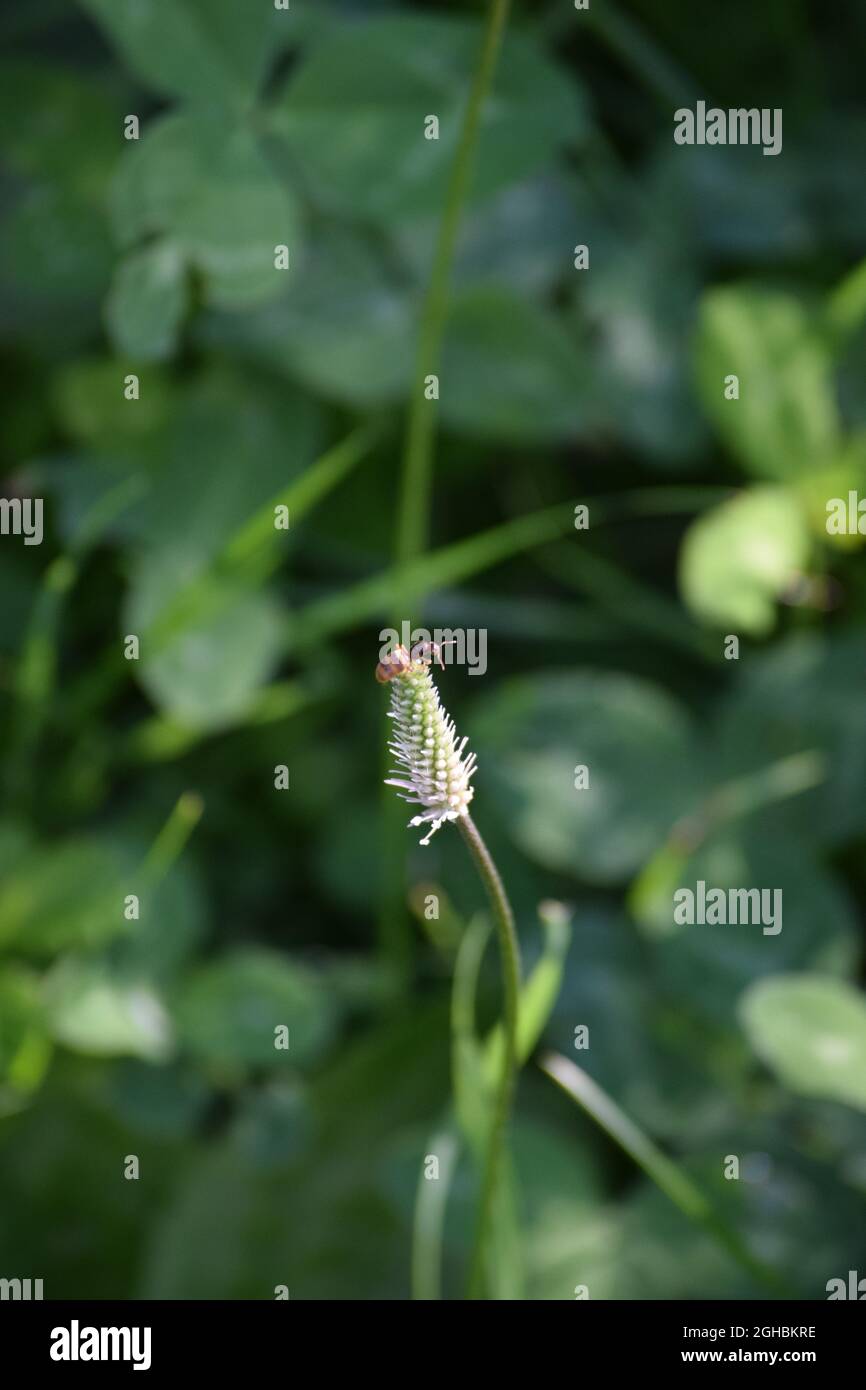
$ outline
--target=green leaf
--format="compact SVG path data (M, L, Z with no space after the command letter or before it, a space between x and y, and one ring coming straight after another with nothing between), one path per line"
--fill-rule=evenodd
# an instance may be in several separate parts
M184 559L189 577L200 574L283 488L302 483L321 446L323 422L317 406L282 383L259 379L224 367L208 371L186 386L183 402L162 445L162 456L146 511L147 546L139 554L156 568L173 567L172 558Z
M436 1181L428 1181L424 1165L419 1172L413 1226L412 1249L412 1298L418 1301L438 1301L441 1297L441 1268L443 1229L448 1200L460 1154L460 1137L455 1126L445 1125L431 1135L426 1147L428 1153L437 1156L439 1167Z
M848 272L828 297L827 308L827 321L838 341L842 342L862 328L866 319L866 261L862 260Z
M50 955L69 948L98 946L127 928L123 915L124 894L129 891L122 858L115 847L94 838L80 836L33 848L23 854L0 883L0 946L35 955Z
M585 424L589 397L588 383L590 367L562 323L550 313L504 290L477 290L455 299L445 334L440 382L440 408L444 419L456 430L509 443L544 442L576 435Z
M833 392L829 351L800 302L787 295L747 285L711 289L703 299L696 353L697 381L704 407L729 448L749 473L773 480L790 480L830 464L839 442L839 420ZM739 399L725 399L726 376L739 378Z
M860 991L843 981L805 974L774 977L750 986L740 1002L740 1017L753 1048L786 1087L800 1094L836 1100L866 1112L866 1004Z
M359 236L344 229L327 228L303 249L286 293L275 302L243 315L210 315L199 332L207 343L228 348L253 362L286 373L320 394L356 407L368 407L396 400L407 390L411 378L415 335L415 301L407 286L387 268L384 255Z
M161 711L177 719L190 730L215 729L235 723L248 711L257 690L270 678L279 660L282 647L283 619L277 602L267 594L256 592L241 584L214 579L209 584L208 602L216 611L210 612L152 653L143 647L139 676L142 685ZM130 626L133 631L146 629L147 624L138 617L146 609L130 607ZM139 603L144 603L145 591L139 587L136 597Z
M164 1060L172 1050L170 1021L159 998L146 984L113 977L104 962L78 960L67 956L45 979L43 989L46 1013L54 1039L76 1051L95 1056L135 1056L151 1060Z
M847 517L850 491L862 495L866 487L866 432L863 428L864 418L858 421L856 430L850 433L829 467L798 479L795 488L797 497L807 514L811 528L821 544L837 550L850 552L861 549L866 541L859 531L849 534ZM861 378L858 373L857 390L859 404Z
M542 1035L558 999L571 938L571 914L561 903L541 903L539 910L544 936L543 952L520 989L517 1034L517 1056L520 1064L528 1059ZM485 1044L483 1063L488 1084L492 1086L501 1072L504 1043L502 1025L498 1023Z
M480 914L471 920L462 937L455 961L452 994L451 1017L452 1067L455 1112L462 1132L477 1155L482 1153L490 1115L493 1092L485 1071L482 1049L475 1032L475 1009L478 978L491 927L490 919Z
M146 506L146 542L133 555L131 581L123 616L124 631L141 637L141 658L136 674L162 711L197 729L221 727L243 716L256 692L274 670L282 647L283 619L274 599L241 576L218 572L218 559L230 544L292 478L302 484L305 464L313 460L320 436L320 420L315 406L284 387L245 381L228 372L206 376L190 392L164 446L162 467ZM191 593L192 608L161 632L159 622Z
M283 294L292 271L275 269L275 247L288 245L290 257L298 251L298 223L295 199L272 172L249 129L207 114L189 112L162 117L128 150L114 182L111 195L113 220L120 243L127 249L156 234L165 237L177 252L204 276L206 301L222 308L242 308L259 304Z
M109 334L118 353L127 355L134 360L151 361L169 357L174 350L186 303L185 273L183 260L177 248L170 243L158 242L128 256L119 265L106 306L106 317Z
M725 630L764 637L775 625L777 600L791 587L808 562L811 547L806 514L795 496L782 488L754 488L695 519L686 534L680 558L679 576L683 597L698 617Z
M336 1021L333 1000L317 974L281 955L263 950L248 949L231 952L200 968L189 981L177 1003L176 1018L180 1040L201 1060L225 1067L241 1066L292 1070L313 1060L331 1039ZM289 1048L276 1048L276 1029L285 1026L289 1031Z
M478 755L480 772L517 845L544 865L598 883L615 883L633 872L659 844L672 823L690 803L698 784L698 751L684 711L660 689L642 680L611 673L582 671L506 681L486 702L470 733L470 744ZM575 788L575 768L588 768L589 786Z
M190 98L210 105L219 101L246 101L254 95L262 78L270 51L279 32L280 16L271 3L240 5L233 0L80 0L84 7L109 35L134 74L146 84L164 95Z
M477 22L436 16L398 16L373 19L327 31L292 74L271 112L272 127L284 138L318 202L355 217L393 222L393 218L441 209L471 77L481 47L481 26ZM527 34L503 44L493 94L483 113L473 188L479 199L550 165L562 145L584 134L586 123L577 88L536 46ZM425 139L425 120L430 114L439 118L439 139Z

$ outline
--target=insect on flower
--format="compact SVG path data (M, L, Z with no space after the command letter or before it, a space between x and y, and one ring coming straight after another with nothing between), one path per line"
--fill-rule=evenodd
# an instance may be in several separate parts
M398 645L393 651L385 655L376 666L375 675L377 682L384 684L398 676L405 675L411 667L412 658L405 646Z
M445 667L441 653L441 646L456 645L456 639L439 644L432 641L422 641L412 646L411 653L404 645L399 645L383 657L377 665L375 673L377 682L385 684L398 676L406 675L413 663L428 666L435 661L444 671Z

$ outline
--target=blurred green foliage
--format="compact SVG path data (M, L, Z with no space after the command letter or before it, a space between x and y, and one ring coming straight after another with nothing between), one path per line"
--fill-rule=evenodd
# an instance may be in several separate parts
M481 31L478 6L212 0L36 0L3 16L0 155L7 213L0 231L5 495L45 497L47 536L41 549L0 538L0 695L3 705L0 940L0 1274L44 1278L46 1297L268 1297L283 1283L295 1298L406 1298L418 1177L425 1153L450 1153L442 1248L445 1293L460 1292L477 1180L450 1120L449 977L480 893L454 833L411 851L410 882L443 897L443 920L414 924L412 1001L375 929L382 893L382 693L371 680L382 628L411 591L427 624L487 630L486 679L443 674L443 697L478 754L476 816L508 882L533 979L530 1032L580 1063L718 1205L732 1228L804 1298L861 1262L866 1161L866 1009L862 994L866 753L866 601L860 537L827 535L825 501L866 486L866 206L860 64L866 13L853 6L807 14L782 0L725 6L725 44L687 0L610 6L514 5L462 222L444 345L432 536L408 587L393 570L400 426L410 388L418 313ZM500 1263L504 1288L531 1298L735 1296L766 1293L528 1064L513 1129L511 1242ZM672 111L696 99L784 109L784 152L674 146ZM673 926L671 892L694 881L784 889L784 930ZM463 1034L456 1050L457 1117L471 1133L484 1054ZM570 945L538 922L543 899L572 904ZM496 975L488 959L477 984L480 1027L496 1020ZM290 530L273 532L273 505L289 506ZM589 505L589 530L572 530L575 503ZM140 1156L140 1180L123 1180L125 1155ZM140 660L122 659L127 634L141 637ZM740 1156L741 1181L724 1180L726 1156ZM723 659L726 634L741 637L739 660ZM439 141L422 139L428 114L439 115ZM577 1026L589 1027L590 1050L574 1053Z

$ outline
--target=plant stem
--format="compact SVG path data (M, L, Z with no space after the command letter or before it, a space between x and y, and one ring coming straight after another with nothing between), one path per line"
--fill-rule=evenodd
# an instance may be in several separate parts
M495 1200L498 1178L504 1154L505 1138L517 1071L517 1030L521 971L519 945L512 910L500 875L471 816L467 813L456 822L477 866L491 904L496 925L502 970L504 1001L504 1045L501 1074L495 1100L486 1152L478 1214L469 1274L468 1297L480 1298L484 1283L484 1256Z
M449 285L461 214L467 195L484 101L491 87L498 52L506 22L510 0L491 0L480 58L473 79L452 168L434 253L432 268L421 311L418 345L403 457L403 475L397 531L396 561L406 563L426 547L433 452L437 414L435 406L424 397L424 378L437 372L448 305Z
M393 608L393 625L399 630L402 618L411 618L422 600L423 590L409 565L419 559L427 546L437 408L424 394L425 377L437 373L448 309L449 287L461 216L468 192L484 103L490 90L511 0L490 0L482 44L464 114L437 233L430 275L421 307L416 354L402 458L401 485L397 511L394 568L386 590L386 605ZM392 808L383 810L382 828L383 893L378 923L380 952L401 980L408 981L411 964L411 940L405 909L405 850L400 821Z

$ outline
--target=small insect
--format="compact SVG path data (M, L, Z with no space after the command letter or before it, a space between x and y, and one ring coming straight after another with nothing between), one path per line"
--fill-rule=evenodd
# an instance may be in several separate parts
M383 657L376 666L375 673L376 680L380 683L386 683L398 676L402 676L410 670L412 663L412 657L405 646L399 645Z
M401 644L384 656L376 666L375 676L378 683L386 683L395 678L407 674L415 663L428 665L435 661L444 670L440 644L430 641L423 641L414 645L410 651ZM454 640L441 644L442 646L455 645Z
M422 641L413 646L411 653L412 660L428 664L435 662L444 670L445 665L442 659L441 647L457 644L455 638L441 644L431 641Z

